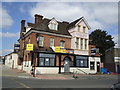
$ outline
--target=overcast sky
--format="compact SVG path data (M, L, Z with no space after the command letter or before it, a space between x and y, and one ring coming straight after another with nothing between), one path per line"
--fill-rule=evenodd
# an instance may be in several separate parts
M71 22L83 16L88 22L91 27L90 33L96 29L101 29L106 31L111 35L114 37L115 42L117 42L118 32L118 3L116 2L77 2L35 2L37 3L29 2L3 2L1 7L0 8L0 12L2 12L2 16L0 13L0 21L2 21L2 23L0 23L0 27L2 30L0 33L0 37L2 37L2 48L0 48L2 52L0 52L1 55L3 52L3 55L8 54L8 53L13 51L13 44L17 41L19 37L20 27L20 22L23 18L24 19L28 22L33 22L34 24L34 14L40 14L47 18L52 19L50 18L54 17L59 21L67 21Z

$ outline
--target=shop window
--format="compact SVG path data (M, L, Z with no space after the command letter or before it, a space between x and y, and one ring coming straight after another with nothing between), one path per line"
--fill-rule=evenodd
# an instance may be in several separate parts
M88 67L88 57L80 56L76 56L76 66L79 67Z
M55 60L54 59L50 59L50 66L54 66L55 64Z
M90 62L90 70L95 70L94 63L95 62Z
M45 58L45 66L49 66L49 61L50 63L49 59L50 58Z
M40 58L39 61L39 66L44 66L44 58Z
M55 66L55 55L53 54L41 54L40 52L39 57L39 64L37 65L42 66Z

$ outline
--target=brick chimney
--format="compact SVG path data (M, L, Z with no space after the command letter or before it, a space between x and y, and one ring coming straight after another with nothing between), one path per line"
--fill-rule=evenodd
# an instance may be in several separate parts
M34 15L35 17L35 24L37 24L41 22L43 18L43 16L41 15L36 14Z
M21 32L25 32L25 20L21 20Z

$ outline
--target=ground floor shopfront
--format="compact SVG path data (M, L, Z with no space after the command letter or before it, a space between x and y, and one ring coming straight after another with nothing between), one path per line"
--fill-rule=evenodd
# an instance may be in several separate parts
M25 61L23 61L23 70L27 71L29 74L32 67L33 66L37 67L35 69L35 73L38 74L55 74L67 72L76 73L83 74L96 73L100 71L100 57L92 57L80 55L77 55L69 53L59 53L43 52L37 52L33 53L35 55L32 55L31 60Z

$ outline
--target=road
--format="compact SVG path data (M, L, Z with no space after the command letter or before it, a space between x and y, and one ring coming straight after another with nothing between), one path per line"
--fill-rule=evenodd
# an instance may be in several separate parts
M68 80L43 80L31 77L29 74L21 74L21 76L15 75L17 74L13 72L15 71L9 69L9 68L4 67L2 70L3 71L2 82L2 87L5 88L110 88L112 85L113 84L117 82L118 81L117 76L113 75L107 76L81 76L80 75L78 79Z

